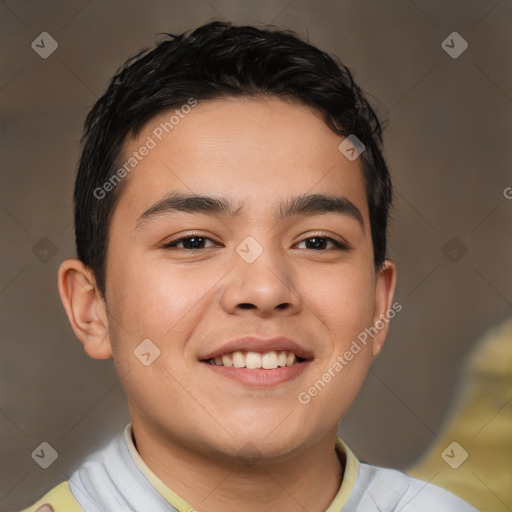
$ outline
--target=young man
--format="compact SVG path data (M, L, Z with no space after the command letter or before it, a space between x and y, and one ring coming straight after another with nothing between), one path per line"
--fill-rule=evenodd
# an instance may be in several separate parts
M113 358L127 395L131 424L104 449L93 455L70 477L27 510L66 512L174 511L227 512L272 510L321 512L380 511L470 512L476 509L446 491L393 470L362 464L337 435L337 425L359 392L372 360L382 349L390 321L402 305L393 302L396 275L395 264L386 258L386 229L392 193L389 175L380 150L381 126L347 68L315 48L286 33L214 22L185 35L173 36L127 62L88 116L75 191L75 223L78 258L62 262L58 278L61 297L73 329L88 355L96 359Z

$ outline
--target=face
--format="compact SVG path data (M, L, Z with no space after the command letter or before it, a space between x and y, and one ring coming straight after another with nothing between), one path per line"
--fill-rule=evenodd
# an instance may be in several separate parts
M110 224L106 280L106 303L109 314L108 335L116 365L127 394L132 423L160 438L218 456L234 457L242 450L267 457L276 457L308 445L334 431L362 385L372 359L382 345L383 335L371 339L340 369L336 365L365 328L372 326L389 305L391 293L385 275L375 273L365 186L360 160L348 161L337 148L343 138L331 132L318 115L310 109L277 99L245 99L201 101L167 133L155 130L170 117L167 113L151 121L136 140L128 139L123 156L126 160L151 139L156 143L128 175ZM216 200L190 200L180 196L204 196ZM308 392L320 378L315 392Z

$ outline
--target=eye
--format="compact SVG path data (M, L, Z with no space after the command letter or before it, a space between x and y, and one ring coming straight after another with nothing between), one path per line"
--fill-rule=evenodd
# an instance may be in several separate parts
M311 248L315 250L326 250L326 245L330 243L334 245L334 249L347 250L349 246L332 238L328 237L323 237L316 236L303 239L299 244L305 243Z
M218 244L210 238L198 235L199 234L192 234L188 236L179 238L168 243L163 246L164 249L177 248L187 250L198 250L218 246ZM306 243L306 248L315 250L316 251L323 251L331 249L346 250L350 249L347 245L330 237L313 236L302 240L298 245ZM213 244L209 246L205 244L209 242ZM332 245L329 249L328 244Z
M177 247L187 250L192 250L201 249L205 248L206 241L209 241L215 243L213 240L207 237L196 235L192 235L190 236L182 237L166 244L162 247L165 248ZM184 246L180 247L180 243Z

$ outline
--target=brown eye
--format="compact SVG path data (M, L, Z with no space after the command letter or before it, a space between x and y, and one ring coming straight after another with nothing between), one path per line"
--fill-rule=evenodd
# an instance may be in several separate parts
M191 250L204 249L206 241L214 242L210 238L199 236L186 236L188 237L183 237L168 243L163 246L165 248L178 247L187 250ZM182 247L178 246L183 243Z
M343 250L349 248L345 245L332 238L328 237L320 237L314 236L316 237L310 237L303 240L298 244L306 243L306 248L315 250L319 251L320 250L327 250L326 246L330 243L334 245L334 249L339 249Z

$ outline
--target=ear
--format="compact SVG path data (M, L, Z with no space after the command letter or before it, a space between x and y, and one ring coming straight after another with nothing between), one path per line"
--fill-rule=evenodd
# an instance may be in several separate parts
M378 332L373 339L373 357L377 356L380 352L387 336L390 319L395 316L396 312L401 310L401 304L398 309L392 308L392 304L396 283L396 264L390 260L385 260L376 278L375 301L374 327Z
M97 359L106 359L112 357L112 350L109 337L108 320L105 301L97 286L92 270L77 259L68 259L61 263L58 274L58 285L59 293L73 331L83 344L85 352L91 357Z

